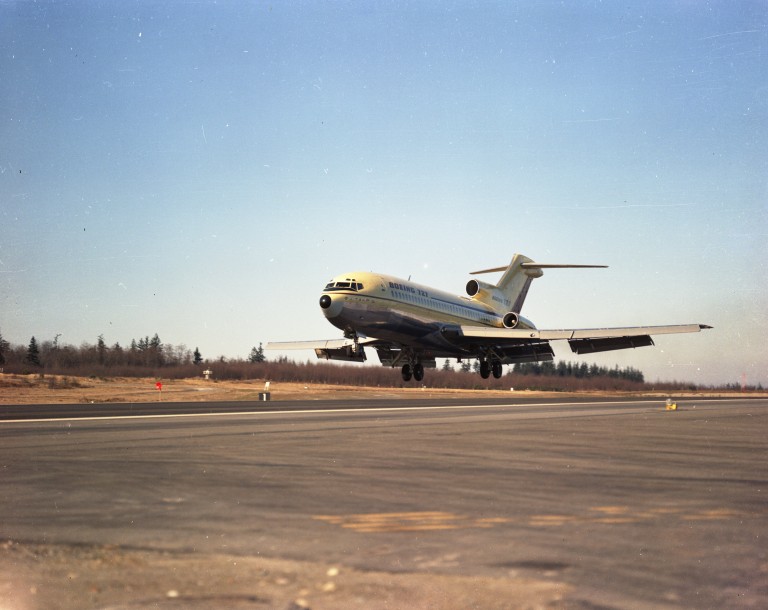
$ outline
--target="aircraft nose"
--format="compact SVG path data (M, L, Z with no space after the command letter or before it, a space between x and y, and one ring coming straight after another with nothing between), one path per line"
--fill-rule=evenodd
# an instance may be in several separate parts
M334 318L340 315L344 306L342 300L338 298L334 298L330 295L324 294L320 297L319 304L325 317L329 319Z

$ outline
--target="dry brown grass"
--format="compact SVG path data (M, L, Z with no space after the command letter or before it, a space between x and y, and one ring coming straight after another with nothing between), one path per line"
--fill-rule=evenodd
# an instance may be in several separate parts
M20 375L0 374L0 404L113 403L151 402L256 401L265 389L265 380L245 380L207 381L201 378L175 379L162 379L162 392L156 389L157 378L90 378L50 375ZM490 389L475 390L416 387L388 388L330 384L272 381L270 385L271 400L338 400L368 398L372 399L403 398L415 399L442 398L459 399L463 397L557 397L565 399L576 396L667 396L665 392L555 392L494 390ZM697 396L718 395L723 393L696 393ZM681 392L675 392L674 396L683 396Z
M0 375L0 404L102 403L107 402L156 402L253 401L259 399L259 394L265 391L265 380L224 381L206 380L200 378L178 379L163 379L161 392L156 389L157 378L79 378L50 375ZM405 397L426 398L450 395L454 396L464 394L477 395L478 391L433 389L413 387L405 388L371 388L343 385L291 382L270 382L271 400L305 399L310 400L331 399L378 398ZM486 390L483 395L505 395L509 393Z

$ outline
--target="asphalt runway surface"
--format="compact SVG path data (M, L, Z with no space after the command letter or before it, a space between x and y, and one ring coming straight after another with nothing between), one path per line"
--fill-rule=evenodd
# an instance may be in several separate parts
M172 557L255 557L336 566L364 573L450 577L460 584L544 582L562 585L562 594L542 604L511 601L496 607L628 608L768 608L768 399L680 400L678 411L665 412L663 400L574 402L414 401L243 403L176 405L106 405L0 408L0 542L29 547L112 549L115 553L140 550ZM269 607L269 600L254 596L231 607ZM375 607L376 588L355 607ZM98 607L72 598L60 607ZM226 583L209 595L226 599ZM331 607L318 598L305 607ZM140 591L141 582L124 585Z

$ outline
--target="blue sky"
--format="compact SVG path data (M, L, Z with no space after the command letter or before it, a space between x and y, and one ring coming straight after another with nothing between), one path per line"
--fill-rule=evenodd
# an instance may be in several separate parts
M505 264L516 251L542 262L607 263L608 270L552 270L534 284L522 313L544 328L700 322L716 326L705 334L658 338L657 347L587 357L588 362L641 368L649 379L718 383L742 379L768 384L768 137L768 4L762 2L529 3L525 2L254 2L16 2L0 1L0 329L12 343L54 339L77 345L103 334L108 345L158 333L164 342L199 347L205 357L243 357L261 341L336 338L316 304L323 284L335 274L358 269L385 272L461 294L471 270ZM567 348L556 355L577 360Z

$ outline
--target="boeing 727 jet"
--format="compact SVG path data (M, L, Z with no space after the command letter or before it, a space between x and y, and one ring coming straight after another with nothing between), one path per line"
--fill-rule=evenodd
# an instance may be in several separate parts
M696 324L611 328L541 330L520 313L532 281L542 276L544 269L606 267L601 265L544 264L516 253L508 266L473 272L472 275L504 271L496 285L472 279L466 285L467 296L459 296L386 275L367 272L354 272L335 277L325 287L318 303L327 320L343 332L344 338L336 340L268 343L266 350L313 349L319 358L360 362L366 361L365 346L375 349L382 366L401 367L403 381L422 381L425 368L435 368L437 358L478 359L480 376L500 378L505 364L554 360L554 354L549 341L566 340L574 353L583 354L654 345L650 335L698 332L711 326Z

